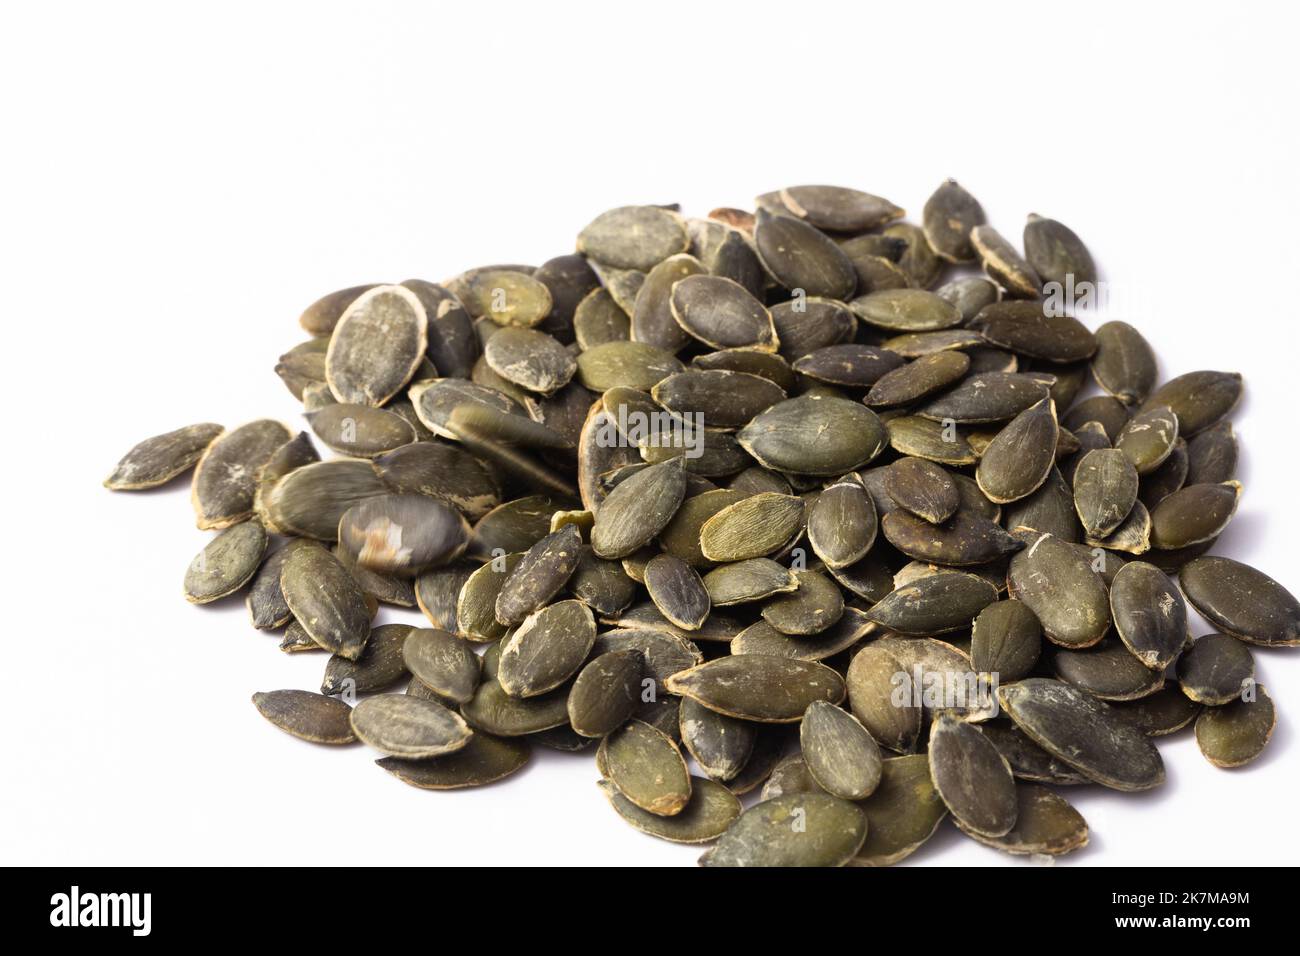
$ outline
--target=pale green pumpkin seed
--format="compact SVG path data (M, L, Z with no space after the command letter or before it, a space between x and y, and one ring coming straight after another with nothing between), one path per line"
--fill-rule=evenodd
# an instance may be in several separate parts
M352 709L350 717L352 730L362 742L388 755L409 759L427 759L460 750L467 745L473 734L461 717L437 702L399 694L381 694L363 699Z
M834 671L819 663L766 655L742 655L719 658L673 675L664 684L670 693L694 699L708 708L724 715L764 723L794 723L800 719L809 704L818 699L837 704L845 697L844 680Z
M719 566L703 576L703 582L713 606L718 607L763 600L776 594L795 591L799 582L788 569L767 558L752 558Z
M880 783L872 795L857 805L869 820L868 836L849 865L855 866L886 866L899 862L912 854L932 836L947 815L947 809L933 784L926 755L906 755L883 760Z
M945 299L921 289L887 289L867 293L849 301L848 306L858 317L871 326L897 333L911 333L951 329L962 321L960 311Z
M104 480L104 487L117 491L134 491L159 487L193 467L202 457L206 450L224 431L222 426L212 423L203 423L188 426L143 440L131 448L120 460L109 477Z
M632 717L639 705L645 658L638 649L627 649L598 655L583 667L574 681L569 693L567 704L570 725L576 733L584 737L596 738L603 737L615 731Z
M267 545L267 534L257 520L248 520L227 528L215 537L190 563L184 578L184 595L190 603L207 604L237 592L252 580L262 562Z
M1063 798L1044 787L1034 784L1021 784L1016 787L1017 808L1015 825L1010 831L1000 837L991 837L976 832L957 820L957 826L979 842L1007 853L1024 856L1059 856L1087 845L1089 834L1087 825L1082 815Z
M599 215L583 229L578 238L577 247L579 252L606 265L621 269L649 270L664 259L687 250L690 241L684 223L676 213L654 206L626 206L609 210Z
M534 697L558 687L577 672L591 650L596 631L593 615L587 606L575 600L565 600L546 607L528 616L502 644L498 680L507 693L515 697Z
M742 804L727 788L708 779L692 778L690 800L676 815L666 817L643 810L621 793L613 784L606 780L598 781L600 789L620 816L639 831L672 842L686 844L708 843L722 835L742 811Z
M351 302L333 329L325 359L325 374L331 392L339 403L373 406L383 406L408 383L425 355L428 342L426 313L421 299L404 286L388 285L369 289Z
M600 746L600 759L610 783L634 805L651 814L669 817L679 814L688 804L692 791L692 782L685 763L673 739L643 721L633 720L603 739Z

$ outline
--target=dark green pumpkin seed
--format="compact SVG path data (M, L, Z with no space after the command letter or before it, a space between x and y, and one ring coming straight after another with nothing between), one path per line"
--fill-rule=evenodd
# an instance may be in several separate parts
M563 688L539 696L521 699L508 695L494 676L489 675L486 654L484 664L484 679L479 685L472 699L461 707L461 715L475 730L498 736L512 738L545 732L568 724L567 698L569 689Z
M779 343L779 354L788 360L793 361L823 347L840 344L851 340L857 326L854 316L844 303L833 299L813 297L772 305L770 311Z
M390 490L377 475L369 462L349 459L336 459L304 465L295 469L277 481L264 495L265 510L277 531L327 541L336 541L340 521L344 513L355 504L373 497L389 494Z
M886 438L885 428L875 414L859 403L839 398L803 396L778 403L753 419L737 436L743 448L766 467L789 473L824 476L838 476L866 464L883 449Z
M944 260L954 263L969 262L977 257L971 241L971 231L986 222L984 211L978 201L954 180L948 179L937 188L924 205L922 220L925 236L935 253Z
M184 578L184 593L187 600L196 604L206 604L230 595L244 587L257 573L267 546L267 534L257 520L248 520L227 528L215 537L190 563Z
M804 356L794 363L794 370L812 380L828 384L854 388L867 388L873 385L885 374L901 366L905 360L895 353L871 346L854 343L847 343L821 348Z
M805 185L785 188L779 192L779 199L782 206L792 214L818 228L840 232L864 232L881 226L904 215L904 210L884 198L857 190L843 187L820 185Z
M1185 483L1189 485L1202 484L1217 484L1231 480L1235 477L1238 455L1237 444L1231 422L1221 422L1204 430L1189 440L1187 445L1188 465Z
M694 699L683 698L679 712L679 729L682 742L697 763L710 779L723 782L735 779L743 770L753 751L758 737L758 726L753 723L724 715L707 708Z
M363 293L375 287L373 284L355 286L333 292L321 297L306 308L299 318L299 324L307 332L316 336L329 336L342 315L355 299Z
M877 535L878 521L874 504L862 486L855 482L838 482L822 492L807 511L807 531L810 544L817 556L832 568L845 568L862 559L872 547Z
M633 720L603 739L600 746L600 759L610 783L629 801L646 812L660 816L673 816L679 814L689 802L692 790L691 780L685 762L672 738L643 721Z
M1169 457L1179 436L1179 420L1167 406L1152 406L1141 411L1127 422L1114 440L1115 448L1123 452L1134 465L1139 475L1151 474Z
M1048 477L1054 464L1058 429L1054 402L1047 398L1021 413L999 432L983 453L976 472L976 479L982 492L992 503L1005 504L1022 499L1037 490Z
M333 403L306 415L314 433L326 446L342 454L360 458L373 458L415 441L416 436L413 427L399 416L384 409L358 404Z
M285 560L281 575L281 591L296 620L317 644L333 653L354 661L359 658L369 636L371 615L363 593L343 564L323 548L298 548Z
M776 594L795 591L798 586L797 580L788 569L767 558L760 557L735 562L718 567L704 575L703 582L713 606L717 607L762 600Z
M489 469L471 455L455 445L420 441L396 449L373 460L374 469L384 483L399 494L418 494L443 500L457 508L471 521L477 520L502 502L498 484Z
M553 337L535 329L507 327L494 334L484 348L484 359L494 371L508 381L530 391L549 395L566 385L576 372L576 362L572 354Z
M825 791L846 800L861 800L874 792L880 781L883 762L878 744L857 719L837 706L824 701L814 701L806 710L800 725L800 747L810 774Z
M564 588L577 568L582 552L581 534L577 526L569 524L535 542L503 582L496 599L495 612L498 622L507 626L519 624L529 615L539 610Z
M903 634L924 635L943 633L969 627L972 620L987 606L997 600L997 589L976 575L952 571L942 571L895 590L872 607L867 613L868 618L881 626Z
M251 699L259 712L273 725L297 738L315 743L342 745L353 743L357 740L350 723L351 707L343 701L302 690L278 690L270 692L257 692Z
M502 644L500 669L498 680L507 693L515 697L534 697L556 688L575 674L586 660L595 639L596 630L593 615L587 606L575 600L565 600L546 607L527 617Z
M936 716L931 728L928 752L930 772L935 788L954 819L965 830L987 837L997 837L1008 833L1017 821L1016 786L1009 764L975 726L945 712Z
M412 631L406 638L402 652L402 659L408 671L442 698L463 704L471 700L480 680L480 661L467 642L444 630L421 628Z
M1276 726L1276 714L1272 700L1262 685L1254 684L1251 689L1253 693L1220 707L1205 708L1196 721L1195 730L1197 742L1204 756L1214 765L1223 768L1234 768L1242 766L1257 758L1269 741Z
M847 255L829 238L812 225L787 215L773 215L761 209L757 214L754 235L755 247L762 264L781 286L789 290L801 289L805 294L843 300L852 294L857 284L857 274Z
M972 665L977 671L999 675L999 681L1010 682L1027 677L1032 672L1041 652L1042 632L1038 619L1026 604L1012 600L1004 600L988 605L975 618L972 629L971 646Z
M1151 512L1151 543L1153 547L1167 549L1183 548L1215 539L1222 533L1235 512L1241 493L1241 484L1235 480L1223 483L1191 485L1167 496Z
M599 392L618 386L647 390L664 378L683 369L682 363L670 353L646 343L626 341L612 341L585 350L577 358L579 381L588 389Z
M849 307L860 319L874 327L898 333L912 333L951 329L962 322L961 314L957 308L945 299L922 289L886 289L859 296L848 302Z
M1042 289L1042 280L1029 262L1003 237L991 226L981 223L970 230L970 240L986 272L1012 295L1024 298L1036 298Z
M1125 322L1110 321L1096 329L1097 350L1091 361L1092 375L1102 389L1124 403L1132 405L1145 401L1155 386L1157 371L1155 355L1150 345L1137 329Z
M888 466L885 472L884 489L902 509L932 524L942 524L955 514L961 499L955 483L948 473L935 464L923 459L909 457L901 459Z
M986 278L975 276L956 279L940 286L935 293L958 308L962 315L963 323L969 323L986 306L1000 300L1001 291L997 284Z
M670 411L682 414L700 414L710 428L730 428L743 426L756 415L787 397L785 391L769 380L760 376L737 371L692 369L668 377L656 384L651 393L654 400Z
M1086 846L1089 838L1088 826L1082 815L1063 798L1044 787L1034 784L1021 784L1016 787L1017 810L1015 826L1007 833L998 837L990 837L976 832L957 820L957 826L979 842L1012 855L1031 856L1058 856Z
M1121 449L1102 448L1088 452L1080 461L1073 477L1074 505L1086 535L1091 538L1103 538L1117 529L1128 515L1137 499L1139 488L1139 477L1133 463Z
M881 746L899 753L907 753L914 750L921 726L922 711L909 694L901 703L894 699L902 676L906 677L903 663L886 649L874 643L863 646L853 658L846 676L847 693L852 712Z
M979 729L994 745L1008 762L1014 777L1020 780L1066 786L1086 784L1092 781L1067 764L1057 759L1037 744L1022 730L1012 722L991 721L978 724ZM1118 711L1119 707L1128 705L1115 705L1112 709Z
M1210 634L1197 639L1179 658L1177 668L1178 681L1185 696L1193 701L1210 706L1221 706L1241 697L1248 682L1254 679L1255 670L1253 657L1248 647L1237 639L1225 634Z
M883 760L881 780L874 794L857 804L870 822L867 838L850 864L856 866L885 866L894 864L911 855L932 836L947 815L947 809L932 782L927 755L906 755Z
M1000 687L998 693L1001 704L1013 721L1041 747L1098 783L1116 790L1131 791L1150 789L1164 782L1163 762L1155 748L1139 730L1102 702L1063 682L1042 678L1031 678L1017 683Z
M321 694L332 695L347 692L353 694L370 693L386 690L409 673L403 657L403 647L408 636L416 630L409 625L392 623L379 626L372 630L362 653L355 661L336 655L331 656L326 666L321 687Z
M467 745L473 733L461 717L437 702L399 694L381 694L363 699L352 709L350 717L353 731L362 742L389 755L409 759L424 759L458 751Z
M620 816L639 831L674 843L695 844L711 842L721 836L740 814L742 810L741 802L725 787L708 779L692 778L691 783L691 795L687 804L675 815L666 817L643 810L625 796L609 781L604 780L597 782L603 793Z
M476 272L469 278L459 296L469 314L474 318L487 317L497 326L533 327L541 323L552 310L553 304L549 288L533 276L514 269L493 268Z
M705 274L706 270L699 260L690 255L683 253L668 257L650 269L636 296L631 318L630 333L632 340L646 343L670 352L676 352L690 341L686 332L677 322L672 313L670 300L673 284L690 276Z
M904 365L891 369L874 382L864 401L871 407L891 407L911 404L933 393L944 389L960 380L966 373L972 361L966 353L957 351L941 351L922 356Z
M1018 300L1008 300L986 306L969 325L980 332L987 343L1034 358L1057 363L1074 363L1091 358L1097 347L1095 336L1079 320L1066 316L1046 316L1042 303Z
M261 469L294 434L282 424L271 420L258 420L217 436L208 445L196 465L192 479L191 499L200 529L223 529L244 520L252 515L258 475Z
M681 559L669 554L658 554L647 563L644 574L644 582L651 598L667 619L677 626L689 630L697 630L709 615L711 605L708 593L697 572Z
M1025 536L1026 547L1012 557L1008 575L1009 595L1025 603L1038 618L1047 639L1066 647L1087 647L1099 642L1109 628L1111 620L1106 586L1088 559L1069 543L1046 533L1033 533Z
M1163 407L1169 408L1178 419L1178 432L1188 439L1219 423L1234 409L1240 400L1243 391L1242 376L1238 373L1214 371L1196 371L1179 376L1167 382L1150 395L1142 407L1142 411Z
M1151 694L1133 701L1111 704L1113 709L1140 729L1148 737L1166 736L1186 727L1198 716L1202 709L1201 705L1188 698L1174 681L1166 681L1162 688Z
M900 454L915 456L953 467L975 464L978 458L965 436L959 431L954 423L934 421L916 416L890 418L886 424L890 446Z
M849 862L861 848L868 832L867 818L855 804L826 794L786 794L757 804L743 812L722 836L715 847L701 859L701 865L711 867L734 866L808 867L841 866Z
M843 597L837 585L823 574L807 570L793 572L799 585L795 592L767 601L761 612L763 620L783 634L806 636L820 634L839 621L844 611Z
M1051 663L1056 676L1098 699L1110 701L1128 701L1151 695L1163 686L1163 672L1146 667L1123 643L1108 639L1090 648L1077 650L1053 649L1051 653Z
M732 280L715 276L695 275L681 280L672 287L670 301L673 318L689 335L716 349L744 347L774 352L778 343L771 315L764 306L743 287Z
M927 289L934 284L942 273L944 268L944 261L935 252L921 227L905 222L899 222L891 225L882 231L884 236L902 241L905 245L902 253L897 261L898 267L907 275L910 285L918 289Z
M1177 588L1163 572L1151 565L1140 561L1132 561L1119 570L1110 587L1110 605L1116 631L1125 646L1143 665L1161 673L1177 656L1186 640L1188 623L1186 605Z
M943 523L935 525L897 509L882 518L881 525L885 538L902 553L917 560L957 567L982 565L1018 550L1024 545L993 521L974 513L960 511Z
M1076 288L1085 284L1096 285L1097 273L1093 260L1086 247L1074 232L1060 222L1031 213L1024 228L1023 240L1026 258L1043 283L1055 283L1064 288Z
M684 222L676 213L654 206L626 206L609 210L598 216L582 230L578 238L577 247L579 252L606 265L622 269L649 270L667 257L687 251L689 240Z
M444 790L483 786L500 780L517 772L528 763L531 748L523 741L500 738L477 732L462 749L435 758L412 760L395 757L377 759L376 764L407 784L421 789Z
M592 653L598 655L624 650L635 650L641 653L644 663L644 675L654 680L657 694L666 694L665 685L668 678L675 674L700 664L703 660L703 655L697 646L689 640L666 630L644 627L629 627L602 632L594 643Z
M617 486L600 506L591 533L591 545L598 556L611 559L626 557L650 542L666 527L681 504L685 494L686 481L682 458L675 458L660 464L652 465Z
M1184 565L1180 573L1180 582L1188 600L1216 628L1248 643L1266 646L1300 646L1300 602L1278 582L1250 566L1223 557L1199 557Z
M641 685L644 668L644 657L638 649L628 649L599 655L586 664L578 674L569 692L567 705L570 725L576 733L584 737L599 738L615 731L632 717L640 702Z

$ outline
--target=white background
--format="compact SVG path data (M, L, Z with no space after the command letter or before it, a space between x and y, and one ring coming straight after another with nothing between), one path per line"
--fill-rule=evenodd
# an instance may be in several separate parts
M300 409L271 370L277 355L303 338L295 318L318 294L359 282L445 277L482 262L539 261L571 250L576 232L600 210L627 203L680 202L691 215L801 181L844 184L883 194L916 214L935 185L953 175L980 198L993 224L1016 240L1029 211L1065 220L1088 242L1109 282L1142 304L1126 311L1156 345L1167 376L1203 367L1242 371L1250 389L1236 416L1247 495L1217 551L1258 565L1298 591L1296 481L1297 64L1284 5L669 3L645 4L10 4L0 16L0 272L4 277L4 687L7 706L0 777L0 862L64 864L692 864L699 851L642 837L619 820L598 793L590 757L542 753L528 770L504 785L453 794L415 791L373 766L370 751L307 746L269 727L248 702L254 690L318 685L324 657L286 654L249 626L242 600L200 610L181 599L182 571L208 536L195 530L186 485L137 496L105 492L99 481L135 440L194 421L278 417L301 428ZM1250 864L1295 862L1300 651L1257 653L1259 671L1280 706L1280 723L1267 754L1251 768L1225 773L1202 760L1189 733L1162 743L1169 783L1143 796L1091 789L1070 793L1092 825L1092 845L1068 864ZM945 827L913 864L1012 864Z

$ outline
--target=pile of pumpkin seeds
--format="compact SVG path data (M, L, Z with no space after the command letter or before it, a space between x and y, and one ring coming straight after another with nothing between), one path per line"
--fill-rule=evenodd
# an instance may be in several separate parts
M704 865L885 865L907 858L944 823L1004 853L1052 857L1086 845L1089 828L1065 796L1075 785L1144 791L1165 779L1156 739L1190 727L1210 764L1237 768L1261 754L1275 725L1273 702L1255 678L1254 649L1300 645L1300 603L1268 575L1210 551L1238 506L1237 445L1228 417L1243 391L1239 374L1196 370L1161 382L1154 352L1137 328L1117 320L1090 330L1059 293L1099 282L1088 248L1061 222L1031 214L1019 248L993 229L972 194L948 180L926 202L917 226L892 201L847 188L801 185L757 197L755 213L726 207L689 219L674 206L627 206L600 214L579 233L575 250L536 266L476 267L439 284L421 280L347 288L312 303L299 320L309 339L283 353L274 369L303 408L309 432L264 419L230 430L203 422L137 444L104 483L114 491L156 488L190 470L198 528L218 532L184 573L185 597L200 605L243 592L254 628L279 633L281 650L324 658L320 687L255 693L256 709L280 730L320 745L366 744L383 754L377 765L408 785L432 790L487 785L519 771L535 748L594 753L600 793L632 827L670 842L709 844ZM374 622L379 605L420 609L428 626ZM1218 630L1193 639L1187 602Z

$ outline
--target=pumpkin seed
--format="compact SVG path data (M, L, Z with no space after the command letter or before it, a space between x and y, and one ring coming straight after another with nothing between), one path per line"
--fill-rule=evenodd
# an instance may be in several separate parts
M323 548L298 548L286 558L281 574L281 589L285 600L296 620L317 644L333 653L354 661L359 659L370 632L371 611L367 606L364 594L341 562Z
M854 388L869 388L889 371L899 368L905 360L896 354L876 347L854 343L848 343L823 347L804 356L794 363L794 371L817 382Z
M399 694L380 694L360 700L351 712L350 719L353 732L364 743L389 755L409 759L426 759L457 751L468 745L473 733L460 716L437 702Z
M564 588L577 568L582 552L581 533L576 525L565 525L559 530L544 537L532 545L503 581L495 602L495 612L498 622L507 626L520 624L527 616L541 609Z
M571 593L598 614L607 615L618 613L630 605L636 594L636 583L624 573L620 563L597 557L589 546L583 545L578 565L569 581L568 586Z
M1187 472L1185 481L1186 485L1207 484L1217 484L1232 480L1235 476L1238 454L1236 439L1231 422L1221 422L1204 430L1189 440L1187 444Z
M879 747L874 739L857 719L837 706L824 701L815 701L807 707L800 725L800 745L809 773L826 792L846 800L859 800L869 796L879 784L882 771L882 759Z
M536 697L518 698L508 695L494 676L489 674L486 654L483 662L484 678L475 691L473 698L460 708L461 715L475 730L501 737L513 738L545 732L568 724L567 698L569 689L563 688Z
M1196 371L1179 376L1167 382L1155 390L1142 406L1142 412L1163 407L1168 409L1176 416L1178 433L1189 439L1223 420L1236 406L1241 398L1243 387L1241 374L1215 371Z
M814 297L806 299L776 304L769 309L779 342L779 354L788 360L792 361L827 346L842 344L852 339L857 324L853 314L844 303L831 299Z
M1139 730L1102 702L1063 682L1042 678L1031 678L998 688L999 701L1013 721L1032 739L1051 754L1102 785L1122 791L1146 790L1159 785L1164 781L1163 763L1156 749Z
M428 342L426 313L421 299L404 286L390 285L369 289L352 301L333 329L325 359L325 375L331 392L339 403L372 406L384 405L406 386L425 355Z
M1009 595L1023 602L1039 619L1045 636L1054 643L1073 648L1089 647L1102 639L1111 624L1108 593L1105 584L1086 556L1069 543L1050 534L1034 532L1023 536L1027 546L1012 557L1008 573Z
M252 580L246 602L253 626L258 629L276 629L287 625L292 619L292 613L284 599L280 586L280 576L284 562L295 548L312 546L313 542L302 539L291 539L282 547L265 558Z
M942 571L895 590L872 607L867 613L868 619L888 629L910 635L925 635L943 633L969 627L972 620L987 606L997 600L997 588L975 575L953 571Z
M781 205L792 214L818 228L840 232L863 232L876 228L904 215L904 210L884 198L857 190L834 186L816 185L787 187L779 192Z
M703 582L713 606L719 607L762 600L775 594L796 591L799 582L790 571L770 559L761 557L739 561L718 567L704 575Z
M1063 224L1052 219L1030 214L1024 228L1023 241L1027 259L1044 283L1055 283L1062 287L1079 288L1085 284L1096 285L1097 273L1090 253L1075 233Z
M780 549L804 528L805 503L800 497L773 493L759 493L726 507L703 523L700 532L700 547L705 558L717 562L734 562L768 555Z
M1126 423L1114 440L1114 447L1124 453L1134 465L1139 475L1146 475L1155 471L1171 454L1179 434L1179 421L1169 407L1155 406L1139 412Z
M760 208L757 214L754 232L754 244L763 266L781 286L789 290L802 289L805 294L843 300L853 293L857 283L857 274L847 255L829 238L812 225L787 215L773 215Z
M960 496L955 483L948 473L933 463L923 459L908 457L895 462L885 469L884 489L902 509L932 524L941 524L954 515L960 504Z
M885 428L873 412L858 403L835 397L802 396L777 403L757 416L737 434L741 447L766 467L790 473L831 477L841 475L864 465L882 451L887 437Z
M367 499L391 493L368 461L350 459L337 459L304 465L290 472L276 482L265 495L265 509L273 526L282 533L299 535L325 541L336 541L340 519L352 506Z
M1196 639L1178 660L1177 671L1178 682L1184 694L1193 701L1210 706L1221 706L1241 697L1248 682L1253 681L1255 671L1253 657L1248 647L1233 637L1223 634L1212 634Z
M620 816L639 831L675 843L694 844L711 842L723 834L742 811L740 801L725 787L708 779L692 778L690 800L677 814L667 817L645 811L622 794L613 784L606 780L598 781L600 789Z
M259 713L275 726L297 738L315 743L341 745L353 743L357 740L350 723L351 707L343 701L301 690L286 689L253 694L252 700Z
M668 257L687 250L690 241L681 217L670 211L654 206L626 206L609 210L598 216L581 231L576 244L579 252L608 266L623 269L649 270Z
M605 288L597 288L588 293L578 305L574 316L573 323L577 344L583 352L607 343L630 340L630 317L617 304Z
M1151 542L1153 547L1169 550L1187 547L1217 538L1226 527L1236 509L1242 489L1239 482L1230 481L1220 484L1201 484L1188 486L1167 496L1151 512Z
M712 428L730 428L743 426L755 416L786 397L785 391L768 379L752 374L727 370L709 370L693 369L667 377L655 385L651 393L655 401L670 411L681 414L699 413Z
M576 372L577 364L572 354L552 336L530 328L508 327L495 333L484 347L484 359L495 372L507 381L533 392L551 395L567 384Z
M969 234L969 238L986 272L1011 294L1025 298L1036 298L1042 289L1043 282L1031 264L999 233L989 225L981 224L973 227Z
M131 491L155 488L163 485L196 465L206 450L224 431L222 426L212 423L202 423L184 427L146 439L136 444L121 458L111 474L103 482L105 488L117 491Z
M1300 602L1278 582L1250 566L1222 557L1198 557L1183 566L1179 576L1184 593L1193 606L1218 630L1251 644L1266 646L1300 646Z
M741 285L730 279L706 275L694 275L681 280L672 286L670 301L672 316L685 332L715 349L746 347L774 353L778 344L772 317L765 307Z
M838 704L845 696L845 682L835 671L818 663L768 655L743 655L719 658L673 675L664 682L668 692L693 699L710 709L727 716L764 723L793 723L799 721L808 705L817 699Z
M1201 705L1189 699L1174 681L1166 681L1162 688L1151 694L1133 701L1112 704L1113 708L1149 737L1166 736L1184 728L1201 713Z
M1068 765L1054 757L1032 740L1024 731L1008 720L979 723L978 728L994 745L1007 761L1016 779L1064 786L1087 784L1090 780ZM1114 710L1131 705L1113 705Z
M965 436L958 431L954 424L928 420L917 416L890 418L886 425L891 447L901 454L924 458L953 468L977 463L978 458Z
M1096 330L1097 350L1091 361L1091 373L1102 389L1122 402L1131 405L1144 402L1155 386L1157 371L1155 355L1150 345L1137 329L1121 321L1106 322Z
M1138 495L1139 479L1137 471L1129 457L1120 449L1103 448L1088 452L1081 459L1073 477L1073 493L1075 509L1088 537L1097 539L1106 537L1118 528L1131 511Z
M435 758L411 760L394 757L385 757L377 760L376 764L407 784L421 789L434 790L457 789L487 785L511 775L524 767L530 758L530 749L524 741L499 738L483 733L475 733L461 749Z
M200 529L223 529L240 522L253 515L253 503L259 471L281 447L293 437L293 433L281 423L270 420L258 420L217 436L208 445L195 466L191 489L191 499Z
M450 563L463 554L469 539L470 527L460 513L441 501L421 495L373 496L354 505L343 514L339 522L339 544L346 554L360 566L378 573L413 577L434 566Z
M669 554L659 554L650 560L645 568L644 581L651 598L667 619L677 626L689 630L697 630L709 615L711 605L708 593L697 572L681 559Z
M895 699L902 675L907 675L902 662L877 643L864 645L853 658L845 677L851 711L881 746L899 753L910 753L915 747L921 725L922 711L909 694L901 702Z
M844 611L844 602L841 592L832 580L816 571L793 571L798 585L797 590L785 596L772 599L765 604L761 612L764 621L784 634L808 636L822 633L839 621Z
M765 620L759 621L741 631L731 642L731 654L762 654L787 657L810 661L819 661L831 657L856 645L877 627L867 619L865 613L855 608L845 607L839 621L815 635L791 635L784 633Z
M874 408L908 405L958 382L965 375L971 364L971 359L966 353L957 351L940 351L921 356L910 362L887 371L873 383L864 401Z
M1159 690L1164 684L1163 672L1146 667L1124 644L1109 639L1089 648L1078 650L1053 649L1050 658L1056 676L1095 697L1106 701L1128 701L1147 696Z
M991 837L978 833L956 820L957 826L980 843L1014 855L1035 856L1039 855L1058 856L1086 846L1088 842L1088 827L1082 815L1063 798L1044 787L1033 784L1021 784L1016 787L1017 812L1015 825L1009 832L999 837Z
M931 727L928 752L931 778L940 797L961 828L986 837L998 837L1008 833L1017 821L1016 787L1009 764L976 727L945 712L937 715Z
M838 482L823 491L807 511L807 533L812 550L831 568L845 568L863 558L875 542L878 526L875 506L865 491L857 482Z
M353 301L363 293L375 287L374 285L358 285L327 294L314 302L305 309L299 319L300 326L309 333L316 336L329 336L342 315Z
M976 617L972 626L971 647L972 666L979 672L999 675L1000 681L1010 682L1022 679L1032 672L1040 656L1042 630L1037 618L1027 605L1015 600L1004 600L988 605Z
M248 520L227 528L214 538L189 565L184 578L184 593L187 600L196 604L207 604L232 594L244 587L257 573L267 546L266 532L257 520Z
M471 700L480 680L480 661L467 642L444 630L422 628L413 630L407 637L402 650L402 659L408 671L442 698L462 704Z
M326 665L320 692L325 695L333 695L348 691L359 694L386 690L408 673L403 656L403 648L407 638L415 629L407 624L384 624L373 629L360 656L355 661L333 654Z
M758 725L712 711L693 699L685 697L679 707L679 729L682 742L700 767L711 780L728 782L740 774L753 752L758 736Z
M951 263L969 262L977 257L971 241L971 230L985 223L985 214L977 200L954 180L948 179L938 187L925 204L922 215L922 223L926 239L939 257Z
M863 845L868 831L867 818L855 804L827 794L787 794L759 803L741 813L712 849L700 861L701 865L711 867L734 866L810 867L841 866L850 861Z
M577 672L593 646L596 630L593 615L587 606L576 600L563 600L529 615L503 642L498 680L504 690L513 697L534 697L558 687Z
M962 322L960 310L946 300L923 289L887 289L867 293L850 300L847 305L864 322L874 327L898 333L923 332L949 329Z
M880 783L873 794L858 804L870 823L867 838L850 864L856 866L886 866L899 862L913 853L931 837L947 814L947 809L932 782L927 755L906 755L883 760Z
M501 503L501 493L496 480L488 469L471 455L454 445L419 440L372 459L374 470L386 485L398 494L417 494L442 500L460 510L469 521L477 520Z
M575 732L583 737L600 738L614 732L632 717L640 702L639 698L645 657L635 648L600 654L584 666L575 679L568 695L567 706L570 724Z
M662 463L652 465L618 485L603 502L598 512L591 533L591 546L598 556L611 559L626 557L650 542L666 527L678 509L685 495L686 481L682 458L674 458Z
M598 392L621 386L643 390L649 390L662 379L683 369L682 363L669 352L645 343L628 341L611 341L585 350L577 356L578 379L585 388Z
M1196 720L1195 729L1197 743L1203 754L1213 765L1224 768L1233 768L1242 766L1258 757L1267 744L1276 726L1276 714L1272 700L1263 686L1254 684L1252 697L1244 696L1223 706L1205 708Z
M1091 358L1097 347L1095 336L1079 320L1066 316L1046 316L1041 303L1019 300L1007 300L985 306L969 326L979 332L987 343L1034 358L1056 363L1074 363Z
M405 280L402 285L414 293L423 305L427 320L427 356L438 373L447 377L468 378L474 363L479 354L480 346L469 314L454 294L442 286L422 280ZM412 379L425 376L418 369Z
M706 274L706 268L693 256L684 253L671 256L655 265L647 274L646 279L637 294L631 318L630 335L633 340L647 343L670 352L676 352L691 340L673 316L670 303L671 290L675 283L690 276Z
M935 293L958 308L962 315L963 323L968 323L986 306L1000 300L1001 289L989 279L977 276L956 279L940 286Z
M629 801L646 812L660 816L673 816L679 814L689 802L692 790L691 780L685 762L672 738L643 721L633 720L603 739L600 746L600 759L609 781Z
M1127 649L1145 666L1161 673L1178 655L1186 640L1188 623L1186 606L1177 588L1162 571L1139 560L1127 564L1117 572L1110 586L1110 605L1116 632Z
M1039 488L1048 477L1054 464L1058 429L1054 402L1047 398L1021 413L999 432L983 453L976 472L976 479L982 492L991 502L1005 504L1025 498Z

